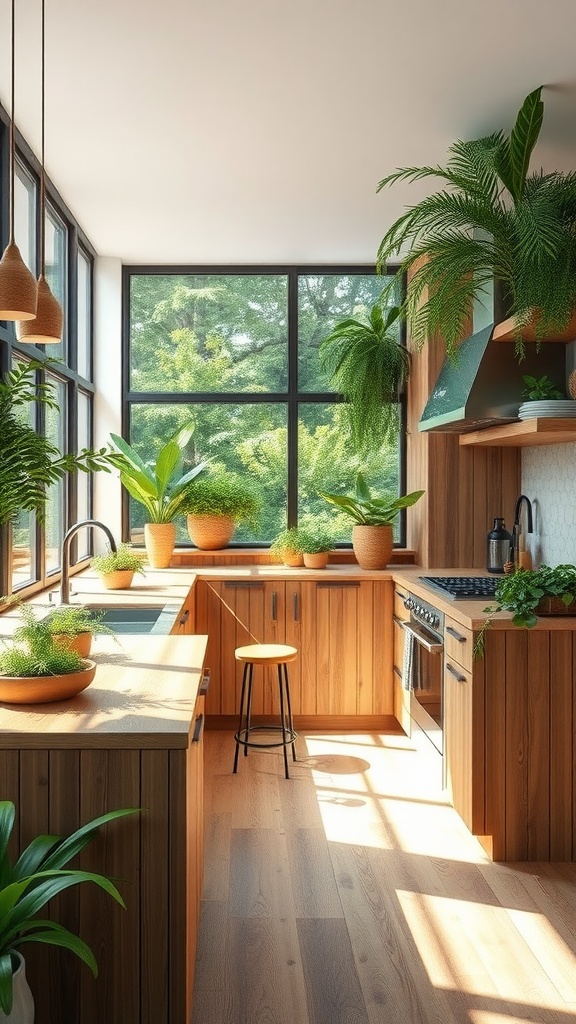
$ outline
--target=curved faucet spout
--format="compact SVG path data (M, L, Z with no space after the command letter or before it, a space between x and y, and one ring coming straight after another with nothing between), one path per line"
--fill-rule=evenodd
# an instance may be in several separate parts
M111 531L105 524L97 520L88 519L79 522L71 526L65 534L62 542L60 563L61 567L60 600L60 604L69 604L70 547L71 540L82 528L89 527L98 527L104 532L108 540L110 547L113 552L117 552L117 546Z
M526 495L522 494L518 497L515 508L514 521L514 526L518 526L520 522L520 516L522 504L526 502L527 514L527 533L533 533L533 524L532 505L529 499Z

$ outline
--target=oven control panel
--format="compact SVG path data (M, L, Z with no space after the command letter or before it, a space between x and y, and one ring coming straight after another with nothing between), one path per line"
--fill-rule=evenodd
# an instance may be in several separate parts
M419 598L409 595L404 601L404 607L410 612L413 619L429 626L437 632L441 632L443 628L444 617L442 613L424 602Z

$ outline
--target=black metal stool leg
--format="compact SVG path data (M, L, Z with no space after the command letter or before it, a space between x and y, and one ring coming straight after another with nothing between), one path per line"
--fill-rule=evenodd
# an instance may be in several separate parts
M289 775L287 751L287 745L289 741L287 736L286 727L286 720L284 706L283 677L282 679L282 665L278 664L278 671L279 692L280 702L280 711L282 735L282 741L286 779L289 779Z
M242 731L244 712L244 704L246 688L246 684L248 669L248 663L245 663L243 673L240 707L238 730L236 734L236 747L234 760L233 773L237 772L239 749L240 744L239 741Z
M245 735L246 743L244 747L244 756L248 757L248 744L251 727L251 716L252 694L252 689L254 665L251 661L248 665L248 683L247 702L246 725Z
M284 670L285 685L288 714L288 725L291 735L294 735L293 717L292 716L289 681L287 665L285 662L283 666ZM295 741L293 740L291 745L292 749L293 761L296 762Z

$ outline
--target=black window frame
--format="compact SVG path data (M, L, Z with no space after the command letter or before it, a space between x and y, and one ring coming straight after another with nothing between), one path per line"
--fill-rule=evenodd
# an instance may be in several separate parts
M335 392L300 392L295 384L298 379L298 278L305 275L379 275L374 263L362 264L278 264L122 265L122 366L121 379L122 401L122 436L130 440L131 406L141 404L187 404L192 401L219 404L247 404L257 402L277 403L287 406L288 439L287 472L287 526L297 526L298 506L297 468L298 442L298 407L306 403L336 404L343 398ZM130 286L131 278L141 276L183 276L187 275L241 276L257 275L286 276L288 283L288 387L286 392L201 392L140 391L131 390ZM400 420L398 469L400 494L406 491L406 450L407 396L405 388L399 399ZM125 541L130 539L130 516L128 495L124 492L122 498L122 535ZM399 539L394 548L406 548L406 512L402 511L399 517ZM266 543L232 541L229 546L238 549L259 547L266 549L270 545ZM394 276L398 268L390 265L382 278ZM406 329L403 321L401 327L401 342L406 345ZM351 543L338 543L339 548L351 548ZM406 285L404 277L401 282L403 298ZM181 546L194 549L192 543L184 542Z

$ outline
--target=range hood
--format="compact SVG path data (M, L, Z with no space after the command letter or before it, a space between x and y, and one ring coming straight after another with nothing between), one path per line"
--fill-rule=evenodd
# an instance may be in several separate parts
M523 375L528 374L539 377L546 373L562 390L565 386L566 345L558 342L544 343L539 347L534 343L525 344L526 356L520 363L514 353L514 343L492 341L494 324L490 324L467 338L460 345L455 357L445 361L422 415L418 426L420 431L463 432L515 421L522 400Z

